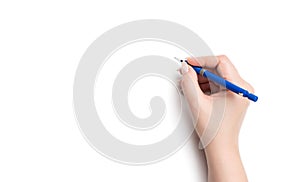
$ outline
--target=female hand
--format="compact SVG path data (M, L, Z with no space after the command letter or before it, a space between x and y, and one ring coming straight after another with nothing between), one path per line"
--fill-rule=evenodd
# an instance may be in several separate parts
M195 122L196 122L196 130L201 140L203 148L205 148L209 172L209 181L247 181L247 179L239 156L238 147L238 137L241 125L247 109L249 105L249 100L234 93L209 82L206 78L196 74L192 67L183 62L180 71L182 75L181 85L183 93L187 100ZM200 66L208 70L217 74L227 80L253 93L254 91L252 86L244 80L243 80L234 66L226 56L209 56L211 57L187 58L188 62L193 65Z

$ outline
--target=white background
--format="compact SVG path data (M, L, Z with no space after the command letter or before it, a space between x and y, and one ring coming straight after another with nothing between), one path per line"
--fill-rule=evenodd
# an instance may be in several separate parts
M80 133L74 117L72 101L72 86L76 68L83 53L96 38L109 29L123 23L140 19L153 18L174 21L187 27L195 32L206 41L215 54L226 54L234 63L243 77L255 87L259 102L251 104L240 134L240 148L243 161L250 181L299 181L300 148L299 115L298 73L300 30L299 22L300 12L296 1L250 1L246 3L239 1L182 1L176 2L172 0L132 1L51 1L47 2L37 1L11 1L0 2L0 181L145 181L204 181L206 172L202 153L195 148L196 144L191 141L177 153L162 162L146 166L128 166L111 161L100 155L89 146Z

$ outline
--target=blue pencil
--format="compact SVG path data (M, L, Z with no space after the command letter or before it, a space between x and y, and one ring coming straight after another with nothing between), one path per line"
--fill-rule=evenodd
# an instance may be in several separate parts
M174 59L181 61L182 62L184 61L194 69L196 73L201 75L209 80L210 80L217 84L222 86L235 93L247 98L252 101L256 102L258 99L258 97L257 96L238 86L216 75L203 68L199 66L195 66L190 64L187 60L181 60L177 58Z

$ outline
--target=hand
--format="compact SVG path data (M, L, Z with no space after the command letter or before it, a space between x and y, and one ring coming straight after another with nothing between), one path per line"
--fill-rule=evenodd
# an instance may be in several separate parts
M225 164L224 161L228 161L229 165L235 169L232 173L238 172L241 178L236 181L247 179L240 160L238 149L238 137L241 125L247 109L249 105L249 100L234 93L209 82L206 78L196 74L192 67L183 62L180 71L182 75L181 86L188 103L196 124L196 130L200 138L206 153L208 165L212 170L209 170L209 178L213 181L225 177L225 174L219 174L220 172L229 171L232 169ZM193 65L200 66L212 72L217 74L227 80L253 93L254 91L251 85L242 79L235 67L226 56L209 57L188 58L188 62ZM229 181L235 181L231 177ZM225 165L225 166L220 165L220 162Z

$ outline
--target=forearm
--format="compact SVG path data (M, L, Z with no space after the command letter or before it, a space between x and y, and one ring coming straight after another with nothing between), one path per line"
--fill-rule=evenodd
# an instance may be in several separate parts
M208 172L208 182L246 182L247 180L246 174L240 157L238 146L237 142L228 141L224 141L214 140L209 144L205 150L206 158L207 158Z

